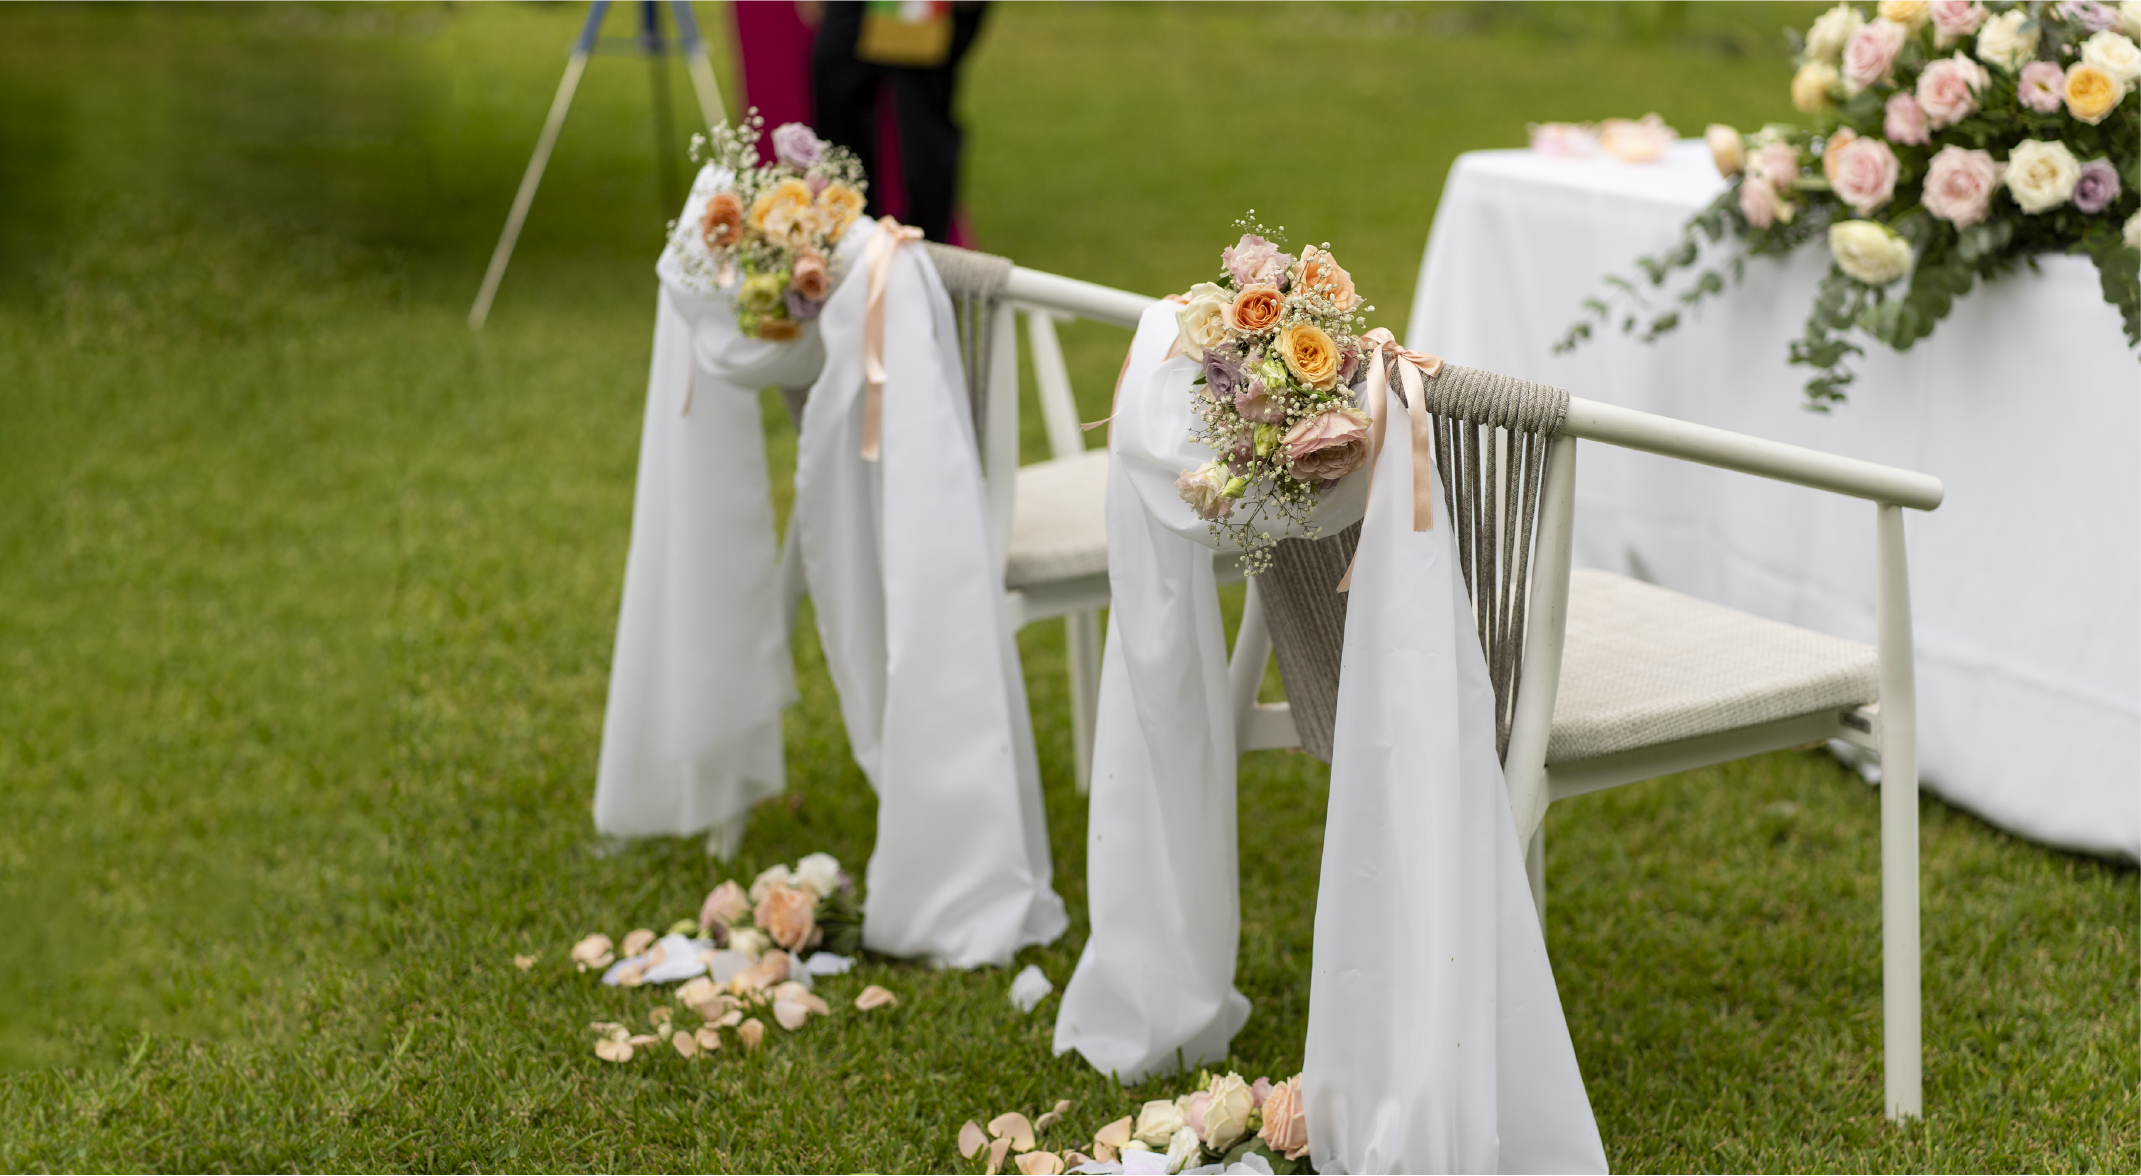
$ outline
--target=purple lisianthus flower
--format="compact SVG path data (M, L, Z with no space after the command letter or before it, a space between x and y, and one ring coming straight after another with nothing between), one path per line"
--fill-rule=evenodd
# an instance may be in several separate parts
M1361 352L1357 344L1348 343L1341 352L1338 380L1340 385L1350 387L1361 366Z
M771 137L777 160L799 170L806 170L823 160L825 146L807 125L799 123L786 123L775 129Z
M1284 399L1282 395L1268 388L1261 380L1251 378L1235 394L1233 400L1237 413L1245 420L1267 424L1283 424L1286 414Z
M2022 66L2017 83L2017 96L2020 104L2040 113L2058 112L2063 103L2065 72L2058 64L2046 61L2032 61Z
M1242 357L1230 348L1211 347L1204 349L1204 372L1206 383L1206 395L1216 401L1231 399L1239 387L1241 380Z
M2102 212L2118 199L2122 190L2115 166L2108 159L2100 158L2082 164L2073 192L2072 203L2081 212L2092 215Z
M820 316L825 302L807 299L791 287L784 293L784 303L791 319L798 322L812 321Z
M2064 0L2056 6L2056 11L2061 18L2072 22L2093 33L2112 27L2116 23L2118 15L2116 8L2096 0Z

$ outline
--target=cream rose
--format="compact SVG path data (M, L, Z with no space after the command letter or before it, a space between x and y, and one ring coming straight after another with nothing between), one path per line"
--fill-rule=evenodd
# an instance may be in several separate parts
M1900 25L1914 32L1931 18L1931 0L1880 0L1877 6L1877 13L1880 18Z
M1899 279L1908 271L1912 256L1909 243L1882 224L1864 220L1852 220L1831 224L1828 235L1831 252L1837 264L1851 277L1870 286L1885 286Z
M2018 9L2001 13L1988 19L1979 31L1975 56L1986 63L2014 72L2034 56L2036 49L2035 29L2024 30L2029 21L2027 13Z
M1713 157L1713 162L1720 176L1728 178L1741 172L1745 166L1745 146L1743 137L1737 129L1723 124L1711 124L1706 128L1704 137Z
M1254 1107L1254 1098L1251 1087L1237 1074L1229 1074L1212 1080L1206 1092L1209 1096L1204 1109L1202 1139L1212 1151L1224 1152L1248 1134L1248 1118Z
M1660 158L1677 138L1677 131L1664 123L1660 115L1651 112L1639 120L1607 119L1600 124L1600 143L1606 152L1625 162L1647 162Z
M1166 1148L1176 1132L1187 1125L1182 1111L1173 1100L1152 1100L1142 1105L1132 1134L1133 1138L1155 1148Z
M841 866L837 859L828 853L816 852L804 857L795 865L794 876L798 881L812 890L822 899L829 898L837 888L841 872Z
M1310 323L1299 323L1281 332L1277 348L1287 368L1305 384L1317 389L1327 391L1335 387L1340 359L1336 345L1322 329Z
M2141 0L2122 0L2118 10L2118 28L2130 38L2141 40Z
M1839 60L1846 45L1865 22L1861 13L1849 4L1839 4L1818 18L1809 29L1806 40L1806 52L1810 60L1834 64Z
M2081 165L2064 143L2053 141L2025 140L2011 148L2005 171L2005 182L2010 193L2025 213L2039 214L2067 203L2079 178Z
M1840 82L1840 74L1835 66L1824 61L1810 60L1801 66L1794 76L1790 86L1790 96L1795 108L1804 113L1816 113L1827 108L1831 103L1831 95Z
M2105 29L2093 35L2081 45L2080 56L2082 63L2098 68L2129 86L2141 81L2141 50L2128 36Z
M1308 1151L1309 1144L1300 1074L1273 1087L1262 1104L1263 1124L1258 1136L1270 1150L1283 1155L1290 1160L1299 1158Z
M2122 237L2123 243L2130 248L2141 249L2141 212L2137 212L2124 224Z
M1183 471L1178 477L1176 488L1178 495L1200 518L1208 521L1231 516L1235 502L1224 494L1229 478L1224 465L1215 460L1197 468Z
M836 242L852 223L861 216L866 206L866 200L862 193L848 185L834 183L827 186L817 195L815 211L825 237Z
M755 877L748 891L748 896L753 903L759 902L774 886L793 886L797 881L788 866L783 864L770 867Z
M2063 96L2069 114L2078 120L2091 125L2099 124L2125 97L2127 85L2118 78L2096 66L2084 63L2072 67L2066 74Z
M1227 314L1232 297L1224 288L1212 283L1201 283L1192 287L1176 315L1183 353L1194 361L1203 362L1203 349L1224 343Z

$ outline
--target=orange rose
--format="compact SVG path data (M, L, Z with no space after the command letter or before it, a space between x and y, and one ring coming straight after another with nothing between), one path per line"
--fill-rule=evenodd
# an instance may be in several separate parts
M700 229L706 245L712 250L736 245L743 237L743 209L737 197L732 192L718 192L709 201L700 222Z
M803 252L796 257L792 267L791 286L802 297L814 302L825 300L830 291L830 277L828 265L824 257L816 252Z
M818 898L811 889L776 885L767 891L758 904L754 917L755 924L765 929L777 944L792 951L806 946L816 932L815 913Z
M756 335L759 339L766 341L791 341L801 336L803 324L787 319L761 318L758 323Z
M1290 1159L1298 1159L1308 1151L1309 1144L1305 1118L1305 1109L1300 1075L1297 1075L1274 1087L1262 1105L1263 1123L1259 1136L1269 1149Z
M1280 335L1278 349L1287 367L1304 383L1320 390L1335 388L1340 360L1336 345L1324 331L1311 323L1299 323L1284 330Z
M1362 301L1348 272L1337 264L1333 255L1312 246L1304 248L1302 282L1305 287L1323 294L1341 310L1351 310Z
M1255 332L1270 329L1278 323L1283 307L1283 300L1277 287L1273 285L1251 285L1240 292L1226 311L1226 321L1228 326L1238 330Z

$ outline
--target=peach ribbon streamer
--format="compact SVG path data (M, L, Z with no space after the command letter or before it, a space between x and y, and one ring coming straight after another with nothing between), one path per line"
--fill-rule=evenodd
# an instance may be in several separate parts
M1434 517L1434 481L1432 471L1432 431L1424 403L1423 375L1429 379L1439 376L1443 362L1436 356L1400 348L1387 328L1376 328L1361 338L1372 346L1367 392L1371 419L1368 494L1372 500L1374 470L1383 443L1387 417L1388 375L1383 361L1386 350L1394 356L1406 399L1412 450L1413 531L1431 531ZM1348 592L1358 555L1358 547L1335 591Z
M865 378L863 430L860 451L861 460L873 462L879 460L883 390L886 379L884 364L884 296L894 255L900 247L923 238L922 229L902 225L889 215L879 220L880 231L867 244L868 283L863 338L863 362Z

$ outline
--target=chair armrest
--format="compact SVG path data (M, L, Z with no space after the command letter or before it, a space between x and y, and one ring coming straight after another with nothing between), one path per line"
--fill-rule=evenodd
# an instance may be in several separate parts
M1035 308L1073 315L1135 329L1146 307L1155 299L1079 280L1021 267L1014 267L1004 291L1006 297Z
M1571 396L1562 432L1576 437L1667 456L1856 497L1928 511L1938 508L1945 494L1941 481L1930 475L1757 438Z

